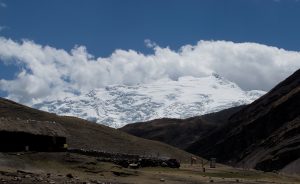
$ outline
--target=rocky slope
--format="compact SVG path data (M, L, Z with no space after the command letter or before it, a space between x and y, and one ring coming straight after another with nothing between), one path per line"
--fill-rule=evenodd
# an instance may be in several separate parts
M140 122L161 118L186 118L214 112L232 107L250 103L264 94L265 92L256 90L252 91L244 91L235 84L215 74L204 78L185 77L179 78L177 82L167 79L157 81L147 84L143 84L131 86L117 85L93 90L83 94L76 95L61 99L49 100L33 105L34 108L62 115L75 116L112 127L121 127L129 123Z
M239 111L229 118L228 123L224 126L211 132L208 136L201 138L190 146L187 150L207 157L216 157L220 162L233 164L268 171L284 169L288 170L288 166L293 166L294 170L289 169L289 172L293 172L300 173L300 165L296 166L295 162L299 163L300 153L300 70L299 70L279 84L268 93L251 104Z

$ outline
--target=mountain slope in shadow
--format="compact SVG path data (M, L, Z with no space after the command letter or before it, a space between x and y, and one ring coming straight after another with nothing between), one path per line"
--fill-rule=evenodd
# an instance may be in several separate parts
M215 130L205 137L200 139L187 148L188 151L207 157L216 157L220 162L268 171L284 169L295 162L300 158L300 70L299 70L275 87L268 93L236 113L230 117L227 123L222 127ZM300 172L300 164L298 167L294 167L294 172Z
M177 119L165 118L152 120L152 121L129 124L119 129L130 134L147 139L155 140L163 142L177 147L181 149L186 149L196 141L205 136L210 132L215 129L221 127L228 118L239 110L245 106L240 106L205 115L193 117L185 119Z

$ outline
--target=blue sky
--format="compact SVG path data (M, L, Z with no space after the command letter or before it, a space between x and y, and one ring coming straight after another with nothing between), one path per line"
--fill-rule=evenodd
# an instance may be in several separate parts
M149 0L90 0L86 1L78 0L54 0L50 1L30 0L25 1L13 0L6 1L2 0L7 6L0 11L0 25L8 27L1 32L2 36L17 39L29 39L41 44L47 44L58 48L71 49L75 44L86 45L92 54L100 56L108 55L117 48L138 50L144 52L148 52L142 43L147 37L162 46L169 46L175 49L185 44L193 44L200 40L227 40L239 42L256 42L292 50L300 50L299 40L300 24L298 23L300 15L300 2L293 0L284 0L280 1L268 0Z
M296 0L182 0L92 0L85 1L79 0L53 0L49 1L31 0L24 1L16 0L0 0L0 23L1 29L0 36L18 42L23 39L31 40L43 46L48 45L55 48L69 51L76 45L85 45L89 53L97 57L108 57L117 49L127 50L131 49L146 54L153 54L153 49L145 47L144 39L150 39L163 48L168 46L175 51L184 45L190 44L194 45L200 40L221 40L237 42L253 42L294 51L300 51L300 26L299 22L300 16L300 1ZM15 77L22 65L13 64L7 65L0 61L0 79L10 80ZM4 96L8 93L0 90L0 96Z

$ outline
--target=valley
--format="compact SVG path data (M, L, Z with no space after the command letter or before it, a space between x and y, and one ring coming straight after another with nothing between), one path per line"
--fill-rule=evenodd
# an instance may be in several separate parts
M129 183L136 184L155 184L159 183L180 184L195 184L214 183L227 184L231 183L254 184L295 184L300 182L300 178L298 177L274 173L267 173L259 171L238 169L218 164L216 168L207 168L206 172L204 173L200 164L195 164L192 166L188 164L183 164L179 169L175 169L160 167L149 167L136 169L124 168L109 162L102 162L93 157L70 153L38 153L0 153L0 183L15 184L34 184L43 183L47 184L64 183L82 184L86 183L95 184L125 184Z
M0 0L0 184L205 184L209 183L226 184L300 184L300 23L300 0L106 0L43 0Z

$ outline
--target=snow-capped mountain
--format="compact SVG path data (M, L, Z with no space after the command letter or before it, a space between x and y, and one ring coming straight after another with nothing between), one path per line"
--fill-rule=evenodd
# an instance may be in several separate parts
M130 123L146 121L153 119L165 117L174 118L185 118L205 114L240 105L250 103L264 94L266 92L256 90L248 91L244 91L235 84L215 74L210 76L201 78L189 77L182 77L175 81L168 79L163 79L147 84L143 84L131 86L119 85L108 86L104 88L95 89L84 94L76 95L65 98L52 101L47 101L33 105L33 107L50 112L56 113L60 115L68 115L75 116L113 127L120 127Z

